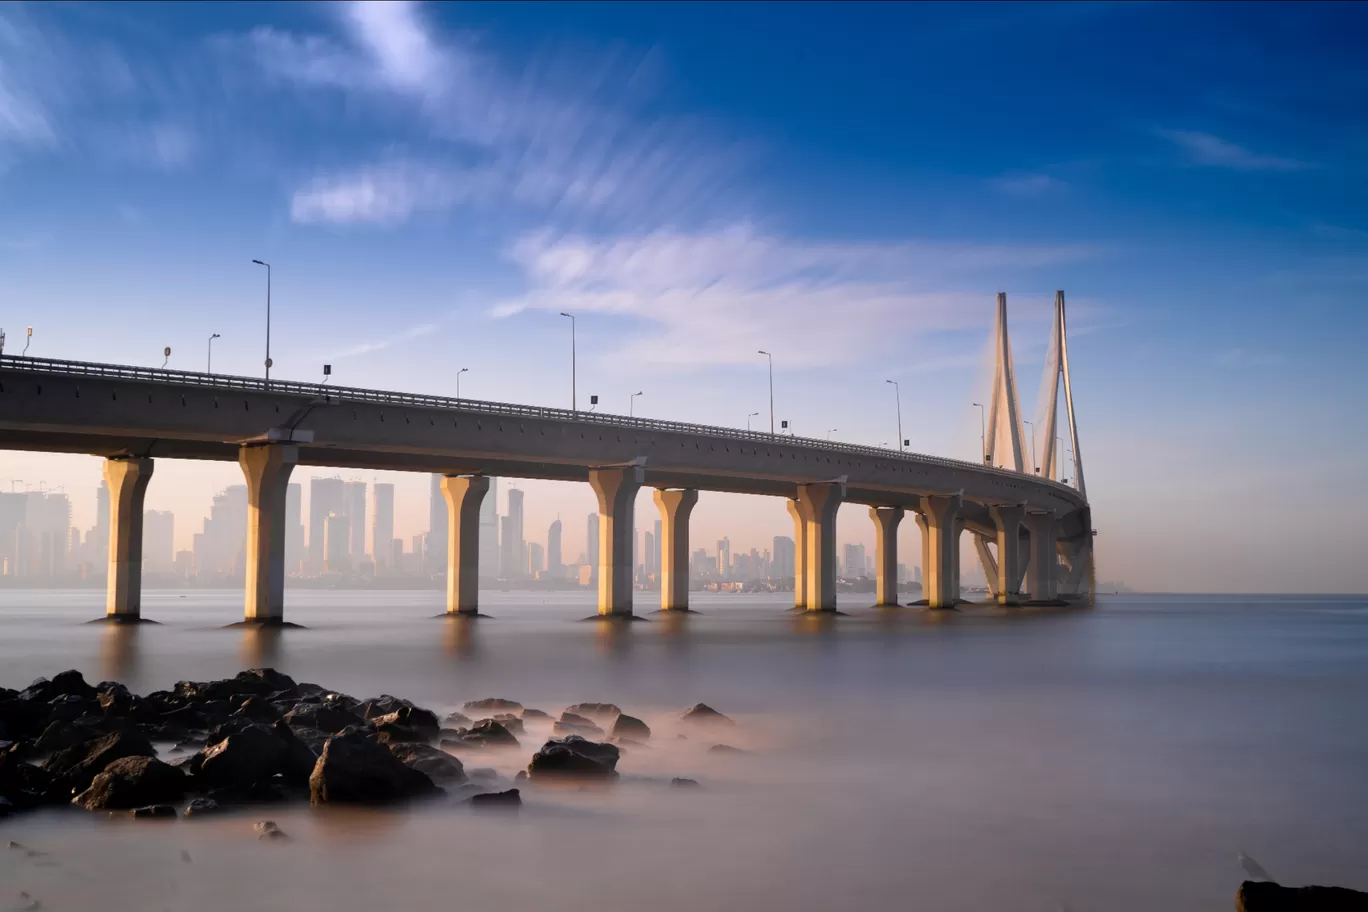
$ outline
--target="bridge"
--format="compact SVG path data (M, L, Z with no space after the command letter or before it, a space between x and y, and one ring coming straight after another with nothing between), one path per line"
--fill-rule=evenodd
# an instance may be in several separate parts
M1078 599L1092 583L1092 532L1069 386L1063 292L1056 296L1054 335L1045 374L1052 390L1063 376L1074 459L1073 484L1057 479L1055 393L1048 408L1046 455L1039 467L1024 465L1022 424L1007 332L1005 295L998 295L995 377L981 463L768 433L569 410L131 366L0 356L0 449L92 454L103 458L111 515L106 617L113 621L140 621L142 527L145 495L157 458L238 461L248 492L245 622L274 625L284 622L285 506L289 473L298 465L439 473L448 509L447 611L458 616L478 615L479 507L494 476L588 482L597 497L599 517L598 613L607 617L631 617L634 502L641 487L650 487L661 515L661 609L688 610L689 515L701 490L785 497L795 526L795 607L815 612L836 610L836 512L846 502L867 506L876 531L876 602L896 606L897 535L905 513L913 512L922 537L923 601L931 609L952 608L960 601L960 536L971 532L994 599L1005 605Z

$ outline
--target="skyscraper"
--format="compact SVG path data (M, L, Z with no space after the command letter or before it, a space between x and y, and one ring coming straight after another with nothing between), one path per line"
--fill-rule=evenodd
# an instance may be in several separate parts
M587 517L586 536L586 545L587 563L591 570L591 574L596 580L599 566L599 516L597 512L590 512Z
M350 565L354 568L359 568L365 560L367 554L366 541L366 494L367 484L362 481L350 481L343 484L343 503L350 533L349 550Z
M245 571L245 548L247 509L247 489L245 485L233 485L226 488L213 498L210 514L204 521L202 532L195 536L195 570L198 575L207 576L235 577ZM322 535L321 530L318 541L321 549Z
M349 554L351 545L351 534L348 516L340 513L334 513L326 518L324 529L324 568L327 573L346 573L350 568Z
M322 573L326 563L325 541L327 520L330 515L345 515L342 479L335 477L330 478L312 478L310 485L310 511L308 547L311 573Z
M565 574L562 559L562 524L559 517L550 524L547 535L547 571L553 578L560 578Z
M170 574L173 568L174 556L174 514L170 511L161 511L149 510L144 513L143 542L143 570L149 574Z
M504 571L504 578L515 579L526 575L527 562L524 529L524 513L523 509L524 491L512 487L508 492L508 518L512 522L506 527L514 540L503 545L511 563L507 565L513 572Z
M430 573L444 572L446 567L448 534L448 519L445 498L440 486L442 476L434 473L431 477L429 503L429 528L425 543L423 568Z
M372 543L371 548L377 572L386 570L393 572L401 568L392 567L392 547L394 536L394 485L389 483L377 483L373 486L372 501Z
M528 556L527 576L535 579L540 572L544 570L544 549L539 543L533 542L529 542L526 549Z
M480 535L479 550L479 577L483 580L497 579L499 575L499 518L497 510L497 501L498 479L491 477L489 481L489 488L481 504L479 530Z
M730 542L729 538L723 538L717 542L717 573L721 579L727 579L729 575L731 567Z
M305 556L305 532L302 520L302 484L292 483L287 486L286 509L285 550L286 571L287 575L297 575L303 572L303 563Z
M643 554L643 570L646 576L656 572L655 567L655 558L659 553L657 540L652 532L647 531L643 533L643 542L642 546Z
M0 574L7 576L20 576L19 561L21 531L24 525L27 498L24 494L0 492Z
M846 543L843 550L843 575L847 578L852 579L866 576L866 552L863 544Z
M501 519L500 556L500 578L507 580L517 579L520 574L520 549L515 548L517 541L514 530L514 521L512 516L504 515Z

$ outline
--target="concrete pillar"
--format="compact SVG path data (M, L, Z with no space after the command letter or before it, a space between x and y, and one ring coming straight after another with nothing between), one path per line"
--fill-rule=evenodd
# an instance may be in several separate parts
M1021 527L1025 517L1025 504L1007 506L1003 505L989 507L997 532L997 579L996 592L999 605L1018 605L1022 602L1019 587L1021 562L1022 558L1020 545Z
M927 495L922 497L922 509L918 516L918 524L922 529L923 549L923 592L930 609L954 609L960 594L959 563L959 537L962 525L959 515L962 504L962 495Z
M694 489L655 489L653 497L661 516L661 530L659 576L662 611L687 611L689 586L689 523L691 512L698 499L698 492Z
M103 474L109 491L110 516L106 616L110 620L135 622L140 619L141 584L145 492L155 466L151 458L125 457L105 459Z
M876 528L875 562L876 582L876 606L898 606L897 583L898 528L905 511L900 507L871 507L869 511Z
M589 480L598 500L599 519L598 615L632 617L634 509L636 495L644 480L644 467L639 465L590 469Z
M1057 521L1053 513L1043 512L1030 512L1025 515L1024 521L1030 536L1030 557L1027 569L1026 587L1032 602L1053 601L1057 599Z
M447 549L447 614L473 616L478 615L479 554L480 508L490 484L488 476L475 475L471 476L443 476L440 481L440 487L446 502L448 522Z
M1066 571L1057 587L1057 593L1060 597L1071 596L1081 596L1085 588L1091 589L1092 561L1092 536L1059 542L1057 548Z
M798 490L799 510L806 519L806 579L805 607L807 611L836 611L836 514L844 495L844 485L836 481L799 485Z
M985 535L976 533L973 537L974 545L984 573L986 583L992 600L997 601L1002 590L1000 586L999 577L998 562L988 547L989 540Z
M245 476L248 492L246 565L245 622L277 625L283 621L283 594L285 574L285 516L288 479L298 460L298 447L291 444L244 445L239 452L239 462Z
M787 499L786 507L794 522L794 575L795 585L794 608L805 609L807 602L807 519L803 512L802 506L797 499Z

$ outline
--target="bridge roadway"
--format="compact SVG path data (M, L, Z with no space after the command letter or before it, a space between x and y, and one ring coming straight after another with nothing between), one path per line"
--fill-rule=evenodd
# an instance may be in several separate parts
M107 613L115 621L140 618L142 500L156 457L239 461L249 488L246 620L272 624L283 620L285 490L294 465L421 471L442 474L449 515L448 611L458 614L477 613L478 511L491 476L589 482L597 494L600 512L599 613L631 615L633 506L639 487L652 486L662 518L661 608L687 610L689 512L700 489L786 497L796 530L795 606L815 611L835 610L835 513L843 501L867 505L875 524L878 603L896 604L897 530L905 511L913 511L922 532L923 600L932 608L952 608L959 598L959 534L971 530L993 593L1004 605L1077 596L1091 571L1091 520L1085 497L1068 485L1018 472L944 458L789 436L587 412L163 369L0 356L0 448L102 455L111 498L110 568Z

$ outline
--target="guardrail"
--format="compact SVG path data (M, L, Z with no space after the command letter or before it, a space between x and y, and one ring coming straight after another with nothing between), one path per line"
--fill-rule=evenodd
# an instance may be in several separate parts
M714 436L759 443L785 443L824 451L933 464L990 473L1017 480L1022 478L1077 494L1074 487L1052 480L962 460L790 435L778 437L765 432L563 409L309 383L165 369L7 355L0 357L0 370L195 386L203 388L301 396L333 403L353 402L455 410L500 416L574 421L652 431L666 431Z

